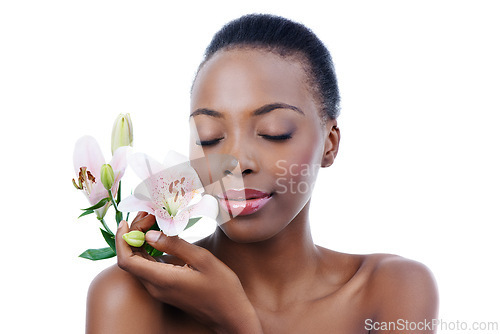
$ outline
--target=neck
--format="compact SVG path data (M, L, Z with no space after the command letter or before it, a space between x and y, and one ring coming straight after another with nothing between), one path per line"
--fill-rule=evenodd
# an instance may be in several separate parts
M237 274L249 298L265 295L279 296L277 300L271 301L276 305L291 302L298 295L290 292L295 290L300 291L299 287L306 282L310 281L311 277L316 274L319 258L319 252L313 242L310 230L308 217L309 201L297 216L281 231L270 239L253 243L237 243L228 238L218 226L211 239L211 251Z

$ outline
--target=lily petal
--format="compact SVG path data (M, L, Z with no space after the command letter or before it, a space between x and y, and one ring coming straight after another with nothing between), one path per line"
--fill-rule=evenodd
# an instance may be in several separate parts
M114 184L111 190L115 197L118 191L119 183L125 172L127 165L127 161L129 154L130 156L131 147L127 146L123 146L117 148L110 163L113 169L115 176Z
M127 159L131 149L129 146L123 146L116 149L112 159L110 162L110 164L112 167L115 174L121 178L122 177L127 166ZM120 181L115 179L115 183L116 182Z
M96 210L95 211L96 215L99 219L104 217L105 216L108 209L111 205L111 202L108 202L106 205ZM97 204L96 202L95 204Z
M76 142L75 147L73 159L75 172L77 176L78 175L80 167L86 167L96 178L100 175L100 171L101 167L105 162L104 157L100 148L97 142L94 137L88 136L83 136Z
M145 154L141 153L136 153L129 156L128 163L140 179L144 180L161 171L166 168L164 166L152 158Z
M203 196L200 192L196 191L197 192L192 192L194 193L190 196L193 196L190 202L186 205L185 209L187 209L193 207L193 206L198 204L201 200Z
M168 168L179 164L185 163L189 161L188 157L184 156L184 155L173 150L169 150L164 160L163 164L164 168Z
M123 212L131 212L144 211L151 214L155 214L155 211L153 203L139 199L132 195L123 199L118 205L118 209Z
M173 218L165 214L165 211L160 210L156 210L155 213L157 223L160 228L165 235L169 236L173 236L177 235L184 230L187 225L189 221L189 215L187 212L179 213Z
M175 189L183 188L182 196L180 199L181 207L186 207L198 193L204 192L203 186L196 173L195 170L187 164L180 164L170 168L165 169L161 172L152 177L146 181L152 194L157 194L152 196L153 200L160 194L160 198L175 197L176 195ZM182 180L183 178L182 185L175 183L171 193L168 188L172 180Z
M96 204L104 198L109 197L108 192L104 187L100 181L100 177L98 180L96 177L96 182L97 182L92 189L91 193L88 195L89 201L91 205L95 205Z
M198 217L208 217L215 220L219 212L219 204L216 198L210 195L206 194L201 199L198 203L182 211L188 211L191 218Z

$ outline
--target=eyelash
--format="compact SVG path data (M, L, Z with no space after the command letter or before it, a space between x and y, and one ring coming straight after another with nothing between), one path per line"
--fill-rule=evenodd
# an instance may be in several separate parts
M216 139L208 141L201 141L196 143L197 145L204 146L211 146L215 144L222 139L224 138L219 138L217 139Z
M292 138L291 133L288 134L278 135L277 136L261 135L260 136L266 139L276 141L283 141Z
M268 140L280 142L280 141L284 141L292 138L291 134L284 134L282 135L275 136L265 135L259 135L262 137ZM197 145L204 146L210 146L214 145L219 141L223 139L224 138L217 138L217 139L206 141L201 141L196 143Z

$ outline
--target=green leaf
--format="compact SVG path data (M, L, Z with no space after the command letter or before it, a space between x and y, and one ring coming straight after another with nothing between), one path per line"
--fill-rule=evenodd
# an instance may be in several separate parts
M87 215L94 213L94 210L87 210L85 211L80 215L77 217L80 218Z
M153 257L159 256L163 255L163 252L158 250L154 248L150 245L146 243L145 243L144 247L147 252Z
M163 252L156 249L147 243L145 243L144 246L145 250L152 256L155 257L163 255ZM160 231L160 229L156 221L155 222L149 230L153 230Z
M121 180L119 183L118 192L117 190L117 195L116 204L118 205L121 201Z
M107 198L104 198L96 204L90 207L81 210L89 211L87 210L94 210L102 207L111 199Z
M115 237L115 235L108 232L107 231L100 228L100 230L105 240L110 247L114 252L116 252Z
M160 229L156 221L155 222L149 230L153 230L160 231Z
M123 216L121 211L116 211L115 218L117 224L118 224L123 220Z
M150 253L151 256L154 257L162 256L163 254L163 252L153 248L153 249Z
M191 227L203 217L197 217L195 218L190 218L188 222L188 223L184 229L185 230Z
M79 257L95 261L109 258L113 257L117 254L109 247L105 248L97 249L87 249L86 251L79 255Z
M146 242L143 245L144 248L150 255L152 251L155 250L155 249Z

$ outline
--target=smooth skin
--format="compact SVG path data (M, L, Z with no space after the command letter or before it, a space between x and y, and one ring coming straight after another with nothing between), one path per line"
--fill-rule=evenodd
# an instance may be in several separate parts
M315 245L311 237L308 213L317 170L332 165L338 150L340 135L336 120L321 121L318 99L308 80L306 68L299 57L282 57L259 49L242 48L217 52L200 70L194 83L192 93L190 158L212 153L231 154L239 160L245 186L272 193L271 200L260 210L248 216L238 216L216 228L213 234L193 244L153 231L147 232L146 237L150 244L168 254L158 259L151 258L140 249L128 246L120 237L130 229L146 231L154 222L154 217L140 212L130 226L121 223L117 233L118 264L107 269L95 278L89 289L87 309L87 333L288 333L400 333L406 330L383 330L383 324L400 321L417 324L437 318L438 300L436 284L431 272L420 263L390 254L357 255L340 253ZM303 191L295 191L281 186L305 182L311 186ZM433 329L423 328L411 333L435 333ZM268 108L267 112L255 115L256 111ZM211 145L199 146L200 140Z

